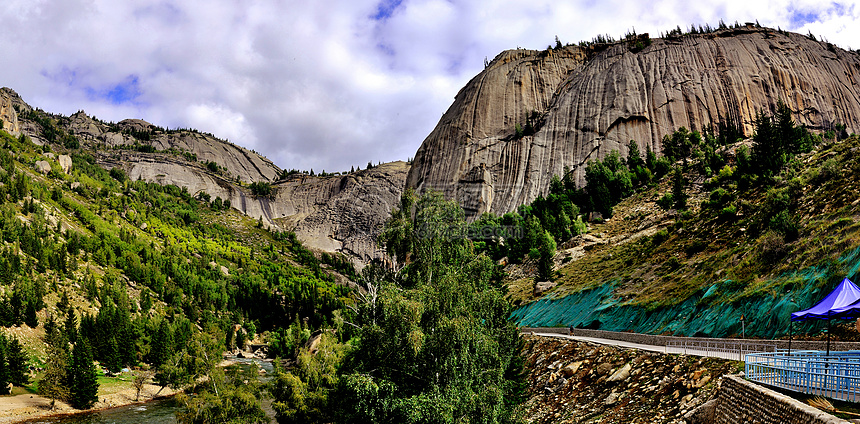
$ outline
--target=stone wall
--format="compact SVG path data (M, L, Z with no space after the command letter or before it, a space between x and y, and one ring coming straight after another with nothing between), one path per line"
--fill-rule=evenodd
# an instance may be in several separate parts
M570 334L575 336L607 339L642 344L658 346L666 346L669 341L703 342L717 340L729 342L759 343L775 344L778 349L788 349L788 340L727 339L663 336L629 332L616 332L601 330L579 329L575 328L571 330L563 327L541 328L530 328L524 327L520 330L524 332ZM808 341L792 340L791 345L791 350L826 350L826 341ZM860 350L860 342L834 342L831 343L831 351Z
M722 384L715 398L688 414L685 418L688 424L820 424L842 424L848 422L791 398L769 389L747 381L736 375L728 375L723 377Z

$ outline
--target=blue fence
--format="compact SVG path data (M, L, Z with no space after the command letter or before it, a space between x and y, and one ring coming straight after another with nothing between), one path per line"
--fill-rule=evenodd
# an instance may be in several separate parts
M831 352L829 356L821 351L793 351L789 354L786 350L776 352L746 354L745 371L747 379L759 383L792 391L854 402L860 401L860 351Z

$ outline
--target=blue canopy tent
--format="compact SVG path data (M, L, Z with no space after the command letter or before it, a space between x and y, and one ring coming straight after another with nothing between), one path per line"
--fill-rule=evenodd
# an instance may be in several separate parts
M828 324L827 337L827 354L829 357L830 347L830 321L833 319L844 319L860 317L860 289L846 277L835 289L822 300L814 306L808 309L792 313L790 325L789 352L790 355L791 329L791 322L798 321L804 321L816 319L823 320L827 320Z

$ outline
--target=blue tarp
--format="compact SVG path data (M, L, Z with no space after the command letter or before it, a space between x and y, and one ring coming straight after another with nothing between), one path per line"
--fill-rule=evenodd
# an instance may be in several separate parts
M841 318L843 319L860 317L860 289L846 277L833 291L816 305L808 309L792 313L791 318L792 321L802 321L816 319L827 320Z

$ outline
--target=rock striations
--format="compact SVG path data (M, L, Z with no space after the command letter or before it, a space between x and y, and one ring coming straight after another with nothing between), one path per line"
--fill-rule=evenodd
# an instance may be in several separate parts
M703 34L655 40L640 51L626 41L583 48L575 46L543 51L516 50L501 53L457 94L455 101L419 149L407 179L407 186L420 190L435 189L457 199L471 217L486 211L502 214L530 201L546 190L553 175L561 175L567 166L581 185L584 181L584 169L588 160L601 158L615 149L626 157L628 141L635 140L643 153L648 148L660 151L662 137L681 127L700 130L727 117L742 124L747 134L751 134L756 111L773 111L780 99L792 109L796 121L812 129L827 130L837 123L845 123L851 133L860 129L860 55L796 34L749 26Z

